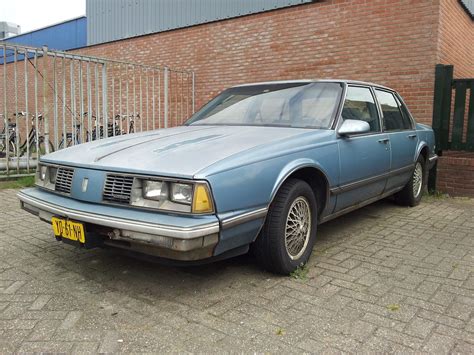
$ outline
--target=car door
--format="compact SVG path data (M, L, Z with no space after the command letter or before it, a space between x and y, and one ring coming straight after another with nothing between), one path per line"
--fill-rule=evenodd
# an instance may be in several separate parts
M337 195L336 212L351 207L367 200L380 196L384 190L390 165L390 144L387 134L382 132L380 119L373 93L370 87L349 85L341 115L340 124L347 119L368 121L370 128L370 132L362 134L338 138L338 143L340 155L340 177L338 187L332 192Z
M386 191L390 191L403 186L408 182L413 172L415 155L418 139L413 122L406 108L402 107L400 101L393 92L380 89L375 90L377 100L382 113L383 131L387 134L390 141L391 149L391 161L390 174L387 182Z

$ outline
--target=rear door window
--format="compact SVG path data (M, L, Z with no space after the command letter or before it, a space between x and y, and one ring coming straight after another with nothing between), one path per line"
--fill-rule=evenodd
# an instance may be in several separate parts
M399 106L403 116L404 122L404 124L406 127L413 128L413 122L411 118L411 116L406 106L401 101L396 95L395 97L397 102Z
M376 88L375 92L381 108L383 116L383 126L385 131L396 131L403 130L412 129L412 125L410 119L405 115L403 115L400 107L396 99L392 93L377 89Z

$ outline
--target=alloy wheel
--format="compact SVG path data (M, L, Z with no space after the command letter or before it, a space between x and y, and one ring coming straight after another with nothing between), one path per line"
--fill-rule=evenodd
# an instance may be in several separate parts
M416 199L417 198L421 192L422 187L423 183L423 168L420 162L417 162L415 168L413 178L413 195Z
M308 201L304 196L299 196L294 200L289 209L286 221L285 232L285 244L286 250L290 258L293 260L299 259L305 251L308 244L311 231L311 209Z

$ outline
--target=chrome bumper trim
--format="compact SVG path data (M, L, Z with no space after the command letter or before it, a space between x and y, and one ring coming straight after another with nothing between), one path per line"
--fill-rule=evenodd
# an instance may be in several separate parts
M429 161L430 163L434 163L438 158L438 155L436 154L432 155L434 156L429 157Z
M266 208L263 208L244 213L237 216L232 217L222 220L222 228L225 229L256 219L265 217L267 215L268 209Z
M142 222L132 220L122 219L112 217L74 210L59 206L28 196L20 191L17 196L20 200L23 208L29 212L28 207L24 208L24 204L35 207L40 210L88 223L114 228L119 229L180 239L194 239L212 234L219 233L219 223L215 222L193 227L180 227Z

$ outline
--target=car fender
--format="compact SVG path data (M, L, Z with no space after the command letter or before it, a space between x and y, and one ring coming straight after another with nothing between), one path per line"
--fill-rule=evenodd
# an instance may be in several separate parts
M414 164L415 163L420 155L422 150L426 147L428 148L428 157L430 151L428 143L426 141L426 136L424 137L420 137L420 139L419 139L413 160ZM419 135L421 134L419 133L418 133Z
M283 184L287 179L290 176L295 172L301 169L306 168L314 168L320 171L324 175L326 180L328 183L327 195L330 187L330 180L324 168L316 161L309 158L302 158L300 159L294 160L285 165L278 176L273 187L268 206L270 206L278 191Z

